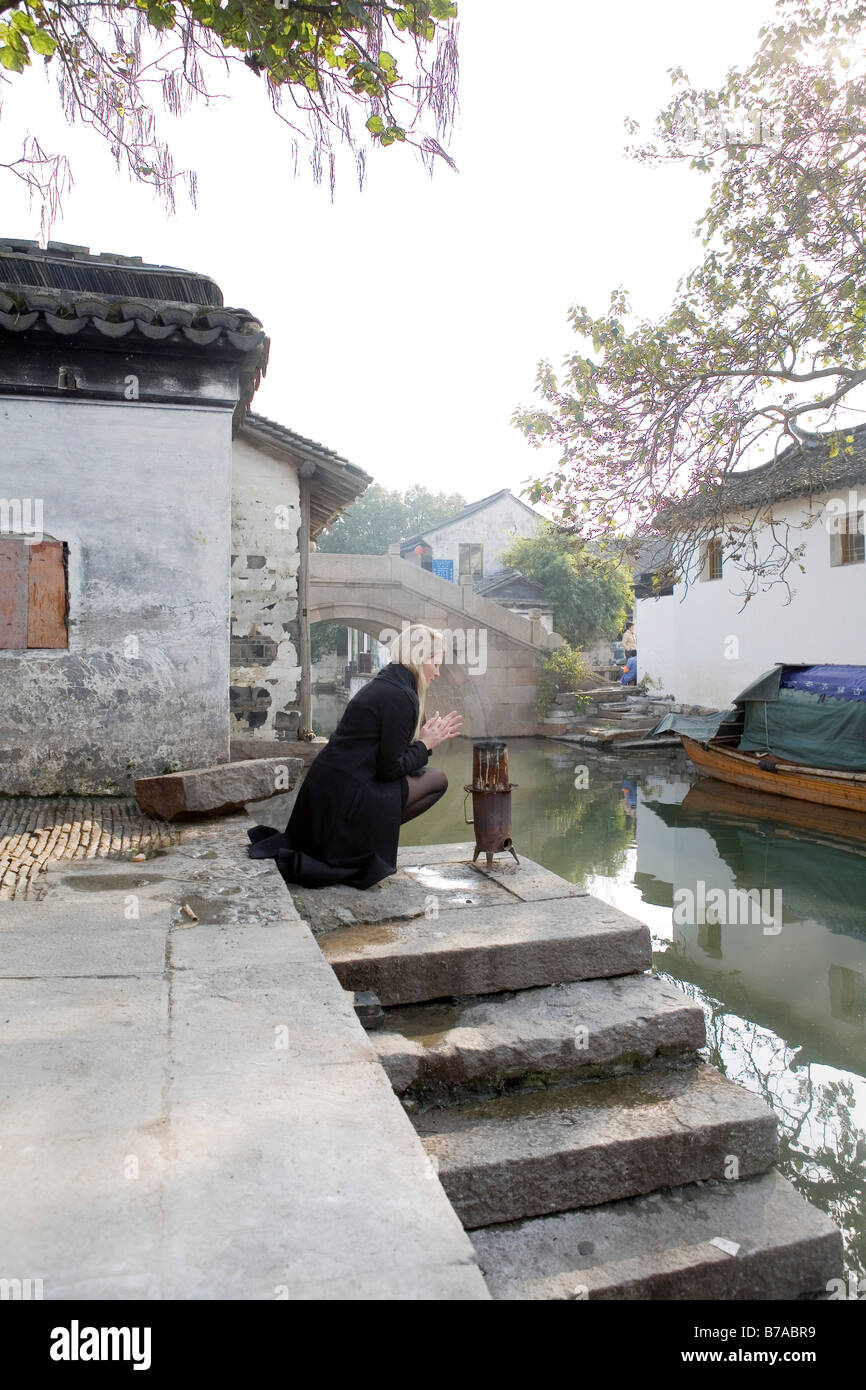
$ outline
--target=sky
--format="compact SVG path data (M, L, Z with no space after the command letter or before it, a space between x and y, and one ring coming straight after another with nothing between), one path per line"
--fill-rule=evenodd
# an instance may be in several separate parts
M537 363L545 357L555 365L578 344L567 324L568 307L577 302L602 313L615 286L628 288L636 314L653 317L667 309L678 279L700 259L693 228L707 202L707 178L683 167L650 170L625 157L627 115L648 135L655 115L670 98L669 68L682 66L697 86L718 84L729 66L750 60L760 26L773 14L772 0L727 0L723 9L686 0L623 0L603 7L575 0L460 0L461 111L449 149L459 172L441 166L431 180L414 152L399 145L371 153L363 192L345 166L332 202L327 186L315 186L302 158L293 178L288 135L269 109L261 79L244 70L218 84L228 99L163 122L178 166L197 169L200 199L194 211L181 195L173 217L147 188L129 183L97 136L64 125L53 83L34 70L4 89L3 146L29 128L49 147L69 152L76 179L51 238L208 273L221 285L227 305L245 307L262 320L271 339L270 365L252 408L338 451L390 489L417 484L475 499L507 486L519 494L529 478L546 473L557 453L534 450L510 422L515 407L532 404ZM0 180L0 235L39 238L39 213L9 177Z

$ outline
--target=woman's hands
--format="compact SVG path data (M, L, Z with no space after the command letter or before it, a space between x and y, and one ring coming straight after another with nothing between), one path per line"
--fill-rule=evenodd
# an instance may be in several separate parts
M448 715L441 717L438 712L423 725L419 735L420 740L431 751L442 742L460 735L462 727L462 717L455 711L451 711Z

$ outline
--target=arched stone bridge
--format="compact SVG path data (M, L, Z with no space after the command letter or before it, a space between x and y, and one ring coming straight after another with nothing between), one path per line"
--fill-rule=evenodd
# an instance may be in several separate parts
M310 557L309 623L326 621L344 624L382 640L384 631L399 632L404 622L420 622L444 631L449 643L439 679L428 697L430 711L456 709L463 715L464 733L473 736L532 736L537 728L536 700L539 671L538 658L562 644L560 634L546 632L540 621L529 620L473 593L471 587L451 583L396 555L374 556L314 552Z

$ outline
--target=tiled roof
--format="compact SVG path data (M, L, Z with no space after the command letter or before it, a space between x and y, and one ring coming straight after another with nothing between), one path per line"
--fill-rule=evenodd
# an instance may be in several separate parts
M521 592L529 596L531 591L543 598L546 597L546 589L542 584L512 567L506 567L492 575L473 581L473 591L481 596L489 595L501 589L505 588L514 593Z
M0 339L26 335L46 341L75 338L105 346L117 342L127 349L137 341L200 348L219 348L242 354L243 365L260 373L266 367L269 343L261 322L245 309L223 308L220 289L210 278L171 268L146 265L137 258L110 255L92 256L83 248L66 247L61 253L53 242L44 251L30 243L0 239Z
M361 469L336 452L317 442L309 439L262 415L254 412L248 412L245 417L244 426L277 442L285 444L310 456L341 465L371 483L372 478Z
M31 288L0 282L0 333L23 335L39 329L63 338L96 336L107 342L136 339L162 343L190 343L196 346L228 345L245 354L266 350L267 340L262 324L245 310L226 309L203 305Z
M806 441L791 444L773 460L761 466L729 476L708 494L690 496L674 502L656 517L657 521L666 523L679 518L690 521L707 514L718 515L802 496L817 495L866 481L866 424L810 435Z
M92 291L102 294L222 307L223 297L220 288L211 277L177 268L144 263L142 258L109 253L92 254L87 247L50 241L45 249L33 241L0 237L0 283L12 283L35 288L64 289L72 291Z
M310 479L310 512L311 536L315 536L328 527L372 482L372 477L363 470L332 450L295 432L280 424L256 413L246 412L238 437L248 440L259 447L275 444L282 450L288 450L317 465Z
M505 488L466 506L455 514L436 523L423 532L409 538L401 542L401 549L411 546L422 540L432 532L438 531L459 522L497 500L510 495L510 489ZM541 520L540 515L519 498L511 497L515 502Z

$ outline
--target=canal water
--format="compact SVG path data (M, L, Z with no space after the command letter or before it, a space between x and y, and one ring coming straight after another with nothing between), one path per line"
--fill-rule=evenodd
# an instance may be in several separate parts
M845 1235L848 1295L866 1297L866 832L828 833L819 808L798 809L780 798L780 809L770 818L764 801L699 776L683 754L594 756L584 747L548 740L516 739L508 745L515 850L646 923L652 932L655 968L703 1006L707 1023L707 1057L726 1075L763 1097L777 1115L781 1140L780 1169L798 1190L835 1221ZM439 805L401 830L401 844L441 843L474 839L464 819L464 784L471 782L472 743L462 738L436 749L431 763L447 772L450 787Z

